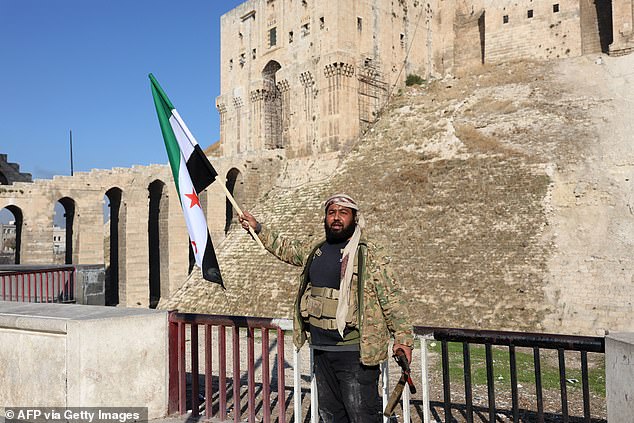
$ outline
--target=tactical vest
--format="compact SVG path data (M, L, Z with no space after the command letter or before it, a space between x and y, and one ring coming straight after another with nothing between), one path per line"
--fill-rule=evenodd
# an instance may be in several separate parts
M308 282L300 300L300 314L304 321L316 327L327 330L337 330L336 317L336 312L338 304L339 294L339 290L334 288L324 287L314 287ZM360 284L359 268L363 269L365 257L365 248L357 248L357 254L358 260L354 263L353 272L353 277L351 283L351 294L349 298L348 311L346 317L346 323L348 327L359 329L359 305L361 302L360 296L362 295L358 288ZM359 247L364 246L366 244L359 244Z

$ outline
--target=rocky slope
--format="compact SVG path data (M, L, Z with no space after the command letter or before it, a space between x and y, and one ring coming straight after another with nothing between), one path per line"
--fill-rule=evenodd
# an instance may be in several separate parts
M627 78L628 67L634 69L632 58L581 58L558 62L524 62L485 67L470 73L400 90L374 126L348 151L342 151L330 177L296 186L280 179L276 188L264 194L252 212L261 220L282 229L287 234L306 241L317 239L323 231L321 201L331 193L345 191L358 200L368 222L367 235L384 247L407 295L415 325L592 333L608 328L632 326L631 319L621 320L632 313L632 296L627 289L633 267L628 252L633 241L630 178L634 161L629 143L628 118L631 87ZM161 307L194 312L290 317L298 269L279 262L261 250L240 230L235 231L217 248L227 288L226 292L199 279L196 273ZM593 290L608 285L608 290L592 297ZM586 263L587 271L580 273L579 263Z

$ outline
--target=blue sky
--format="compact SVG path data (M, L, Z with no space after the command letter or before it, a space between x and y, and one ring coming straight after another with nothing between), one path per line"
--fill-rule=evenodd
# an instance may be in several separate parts
M244 1L240 0L184 0L180 1L154 0L0 0L0 153L8 154L9 161L19 163L21 171L31 173L35 179L70 174L69 131L73 133L74 171L86 171L95 168L129 167L136 164L168 163L150 91L148 72L154 74L202 147L206 147L219 139L219 125L215 102L220 86L220 16Z

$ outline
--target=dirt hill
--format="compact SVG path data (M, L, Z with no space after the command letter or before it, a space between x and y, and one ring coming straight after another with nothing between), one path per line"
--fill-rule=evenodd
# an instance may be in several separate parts
M261 220L301 240L316 240L323 233L321 202L331 193L344 191L358 200L368 223L367 236L385 247L393 268L409 299L414 323L420 325L519 330L594 333L609 328L632 329L632 251L633 235L631 179L634 161L630 143L633 57L586 57L550 63L524 62L482 67L476 71L399 90L378 121L349 151L342 151L331 177L293 187L286 174L270 192L264 193L252 212ZM290 317L299 269L281 263L262 251L238 228L217 248L227 288L226 292L204 282L195 273L163 307L194 312Z

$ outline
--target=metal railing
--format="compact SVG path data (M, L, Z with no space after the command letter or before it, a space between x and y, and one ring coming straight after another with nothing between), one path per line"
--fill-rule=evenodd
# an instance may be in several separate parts
M247 370L248 422L254 422L256 413L255 364L255 335L257 329L261 338L261 373L263 422L271 422L271 388L269 331L273 329L276 333L277 352L276 353L278 422L285 423L286 414L284 361L284 330L292 329L291 321L285 320L261 318L178 313L172 312L169 316L169 399L168 412L183 414L192 409L192 416L199 416L200 406L204 401L204 413L206 418L214 417L214 388L213 350L214 326L217 346L217 409L215 416L224 422L227 417L227 330L230 329L232 356L232 403L235 422L239 422L242 414L241 397L241 357L240 328L246 330ZM199 397L200 388L199 349L200 351L199 328L205 330L202 345L204 365L203 396ZM186 366L188 358L191 371L191 395L187 396L187 373ZM188 355L185 346L189 339L190 350ZM189 338L186 332L188 326ZM188 405L187 398L191 398Z
M486 383L488 420L478 408L479 421L496 422L498 413L503 410L510 421L545 421L541 363L541 352L548 349L557 355L561 406L554 419L565 423L569 422L566 368L566 352L575 351L581 354L581 381L583 393L583 419L574 417L574 421L593 422L604 421L591 417L590 396L588 377L588 353L605 353L604 337L597 337L425 327L414 327L414 331L420 342L420 348L416 356L419 361L422 398L412 401L407 387L403 393L400 421L410 422L412 408L422 422L444 421L438 412L432 421L431 412L434 402L430 400L429 342L436 341L441 343L442 407L445 422L455 422L451 409L461 409L461 416L465 422L474 422L474 407L471 357L472 345L481 345L485 351ZM203 406L206 418L216 417L225 422L229 413L228 404L232 405L234 422L240 422L244 413L250 423L256 421L256 413L266 423L276 418L279 423L286 423L286 401L284 367L284 332L292 329L291 321L283 319L188 314L172 312L169 317L170 364L169 369L169 413L186 414L190 409L194 417L199 415ZM520 409L519 400L516 348L529 348L532 352L536 404L534 409ZM511 410L496 408L493 348L508 350L510 378ZM449 369L457 365L449 356L449 343L462 343L462 375L459 382L464 384L464 403L453 402ZM300 352L293 347L293 421L303 421ZM311 423L318 423L316 385L313 373L313 356L311 350L309 367L310 399L309 410ZM381 366L383 404L384 408L390 391L389 362ZM261 368L259 389L256 393L256 367L255 346L258 333L261 344L261 357L256 360ZM271 406L271 388L274 377L277 383L276 414ZM246 341L246 381L242 381L241 369L242 349ZM277 375L271 374L269 365L270 353L273 348L277 348L275 363ZM230 385L227 375L227 346L232 350L231 374ZM246 386L247 408L243 409L241 402L242 389ZM269 337L269 330L274 330L277 336L272 347ZM199 367L200 355L204 364L202 375ZM199 329L205 331L201 340ZM227 330L231 339L227 344ZM187 385L192 388L188 396ZM384 417L384 422L394 421ZM531 416L526 420L527 411ZM212 367L215 361L217 370ZM214 361L214 343L216 348Z
M581 360L581 379L583 395L583 421L589 423L593 421L590 410L590 397L588 371L588 352L605 354L605 341L603 337L574 336L550 334L458 329L427 327L414 327L415 334L421 339L421 348L426 352L428 339L433 339L441 343L444 421L453 423L450 372L450 363L448 349L448 343L453 342L462 344L462 357L465 406L464 411L465 420L470 423L474 421L471 358L471 345L476 344L484 345L486 370L488 405L488 418L490 422L496 422L495 380L493 370L494 363L492 346L502 346L508 349L512 405L511 416L513 422L520 422L520 416L516 353L516 347L524 347L532 349L535 384L536 410L536 421L541 423L545 421L540 351L547 350L557 351L561 408L561 414L556 421L569 422L565 352L570 351L580 352ZM426 373L426 363L423 364L422 384L426 385L429 379ZM429 409L427 405L423 410L424 422L430 422ZM423 403L429 403L429 397L423 399Z
M1 266L0 271L0 300L5 301L47 303L67 303L75 301L75 290L76 270L74 266L58 266L45 268L30 266Z

